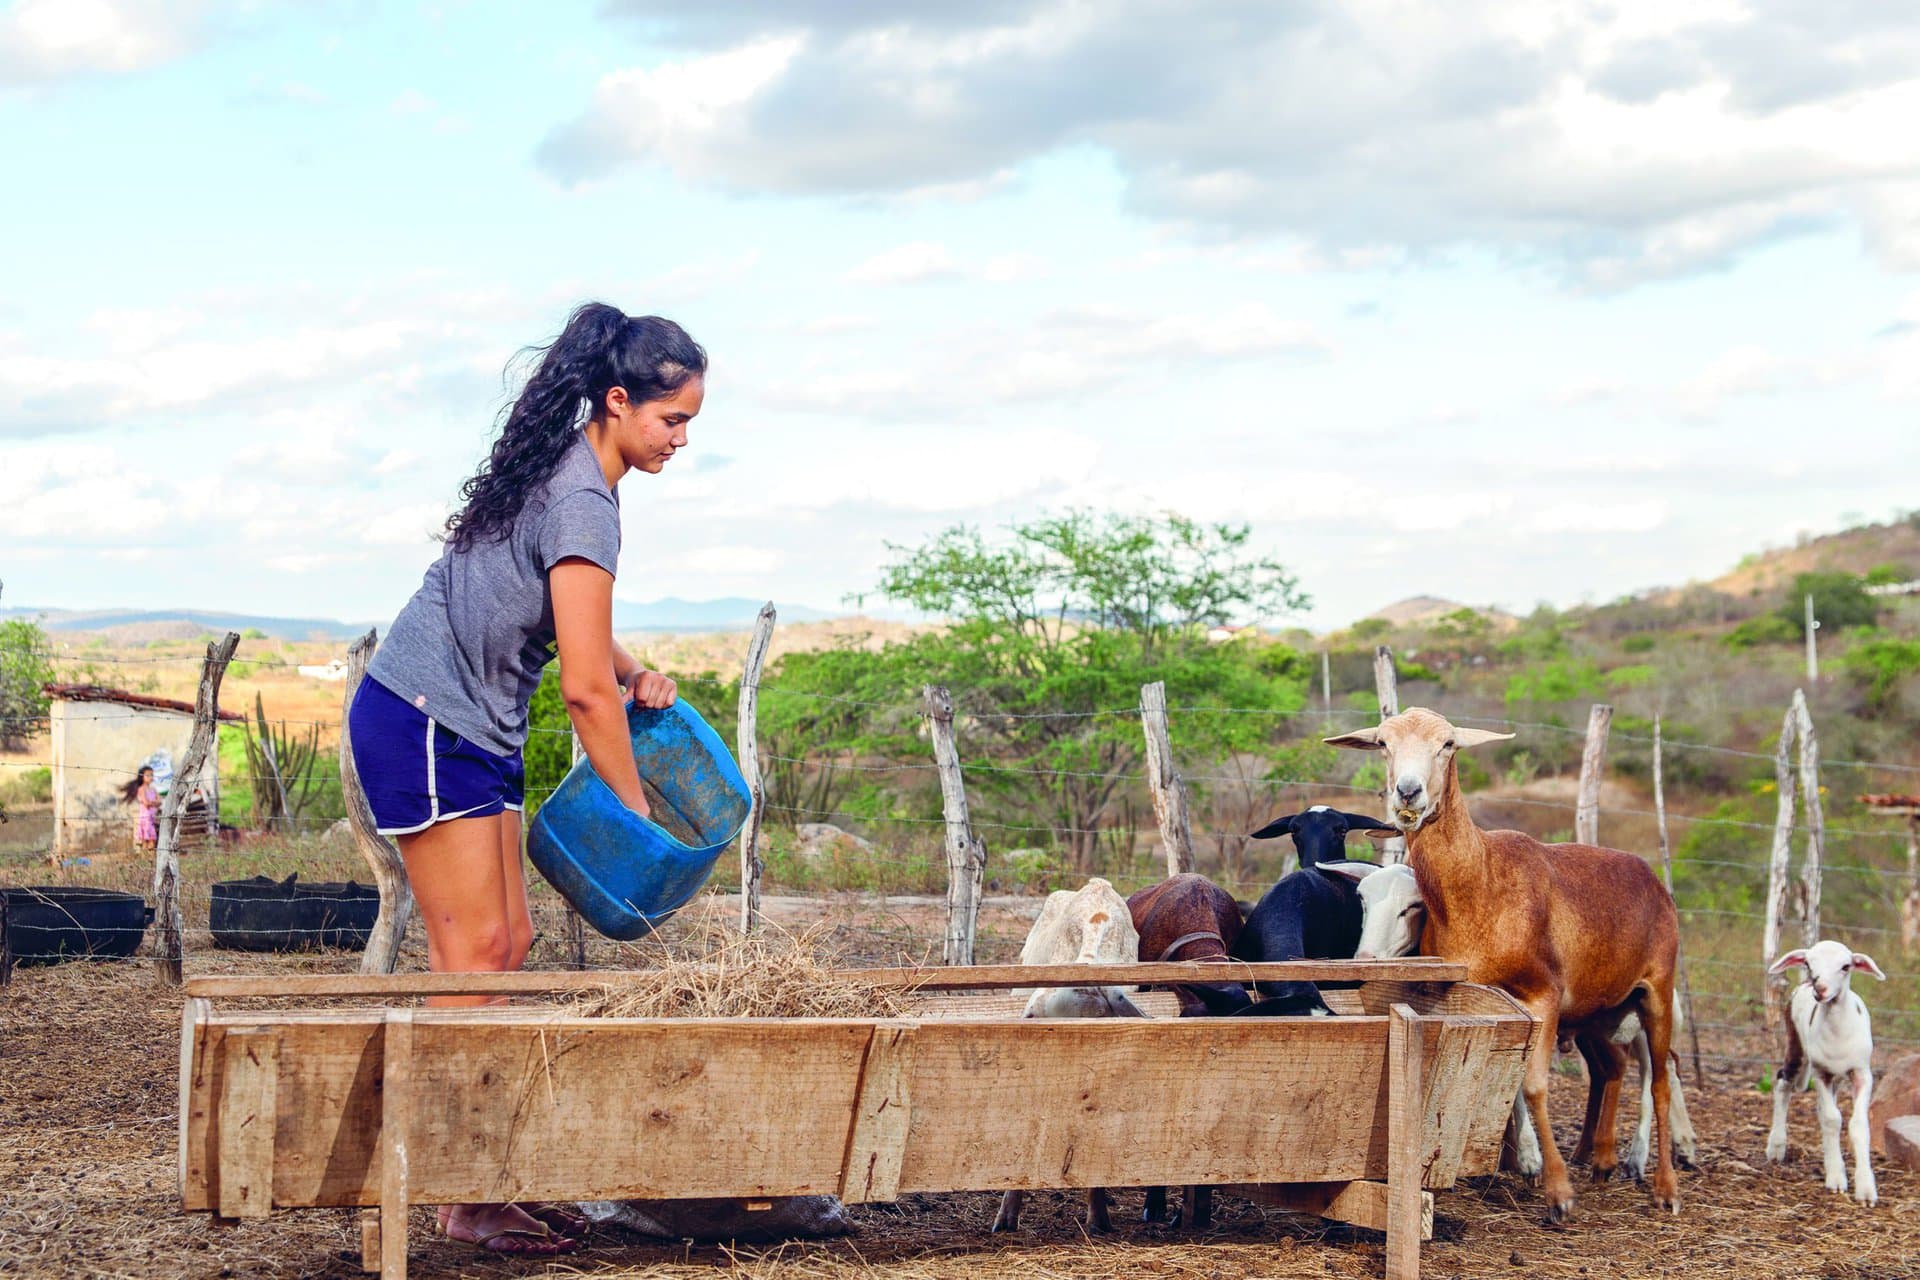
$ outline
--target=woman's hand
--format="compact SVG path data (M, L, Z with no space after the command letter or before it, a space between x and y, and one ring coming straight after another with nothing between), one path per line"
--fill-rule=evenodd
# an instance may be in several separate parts
M675 680L658 672L641 669L633 672L624 682L628 696L635 705L652 709L662 709L672 705L677 697L677 686Z

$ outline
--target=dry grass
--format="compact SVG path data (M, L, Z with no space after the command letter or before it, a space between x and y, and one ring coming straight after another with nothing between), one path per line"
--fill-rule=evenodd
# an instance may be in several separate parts
M737 1017L794 1018L899 1017L910 1011L905 992L847 979L835 969L848 965L847 946L832 926L818 922L793 935L775 927L747 936L710 917L688 927L638 985L605 988L577 997L564 1009L571 1016L648 1018Z

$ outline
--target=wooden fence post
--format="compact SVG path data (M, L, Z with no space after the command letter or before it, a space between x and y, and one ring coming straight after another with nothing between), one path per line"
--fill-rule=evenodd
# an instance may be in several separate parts
M1321 676L1323 703L1323 716L1330 723L1332 717L1331 694L1330 661L1329 651L1323 649L1321 653Z
M349 825L359 849L368 864L381 897L379 911L359 968L363 974L393 973L414 905L402 858L394 841L380 833L359 779L347 727L352 705L378 641L377 630L370 630L349 646L347 675L344 687L339 755L343 800Z
M584 920L570 902L564 905L563 929L569 969L582 972L587 968L586 949L587 941ZM584 753L583 747L576 731L570 729L570 768L578 764Z
M972 965L985 857L985 846L971 831L963 775L953 736L953 704L948 688L930 685L922 688L943 796L947 858L949 867L948 922L942 958L949 965Z
M1592 704L1578 783L1574 833L1574 842L1591 845L1598 843L1598 817L1600 788L1604 773L1606 751L1613 709L1609 704Z
M1140 709L1146 744L1146 760L1149 790L1158 820L1169 877L1193 871L1194 863L1187 789L1174 763L1170 745L1165 686L1163 682L1154 682L1142 686Z
M1807 678L1810 684L1818 681L1817 631L1820 626L1815 614L1812 594L1807 594L1804 598L1804 624Z
M211 752L217 760L218 693L224 674L241 638L237 633L228 632L222 640L208 645L196 696L193 731L174 782L163 802L156 841L154 886L155 918L159 928L159 946L155 966L163 982L177 986L182 982L184 920L180 903L179 837L187 803Z
M1382 721L1400 713L1397 690L1397 670L1391 649L1386 645L1376 647L1373 666L1379 710ZM1405 863L1407 855L1405 837L1395 836L1379 842L1379 861L1383 864ZM1396 807L1391 801L1391 778L1383 781L1379 799L1384 816L1389 822L1393 820Z
M1660 715L1654 716L1651 772L1663 881L1671 897L1673 893L1672 853L1664 799L1662 725ZM1685 1010L1685 1019L1690 1033L1697 1088L1705 1088L1699 1043L1699 1027L1695 1016L1683 944L1678 944L1676 958L1681 999Z
M1802 865L1800 899L1804 944L1809 947L1820 940L1820 916L1824 847L1824 814L1819 785L1819 756L1816 733L1803 692L1796 690L1793 702L1798 721L1799 787L1807 828L1807 842Z
M741 838L740 853L741 931L750 934L761 924L761 879L765 867L757 846L764 818L764 779L759 765L757 746L757 703L761 674L777 618L776 606L769 600L760 609L749 643L739 694L737 744L738 759L750 793L750 812Z
M1795 805L1796 772L1793 766L1793 743L1798 730L1796 707L1790 706L1784 716L1775 758L1777 808L1771 848L1763 945L1762 966L1770 966L1779 952L1780 927L1785 911L1789 887L1787 879ZM1784 977L1770 976L1763 978L1764 1009L1769 1029L1779 1021L1786 982Z

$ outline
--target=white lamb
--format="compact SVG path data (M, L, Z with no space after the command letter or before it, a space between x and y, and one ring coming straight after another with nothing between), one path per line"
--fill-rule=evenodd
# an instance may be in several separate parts
M1857 969L1884 981L1886 976L1871 957L1835 941L1823 940L1808 948L1789 951L1770 965L1769 974L1779 974L1796 965L1806 967L1808 980L1793 989L1786 1027L1786 1056L1773 1088L1774 1111L1766 1152L1769 1161L1784 1161L1787 1153L1787 1111L1791 1094L1805 1088L1810 1074L1815 1089L1823 1143L1825 1188L1845 1194L1849 1185L1839 1137L1840 1111L1835 1089L1842 1078L1852 1081L1853 1107L1847 1127L1855 1162L1854 1199L1870 1207L1877 1203L1877 1187L1869 1155L1869 1115L1873 1086L1871 1021L1864 1001L1850 990L1851 973Z
M1355 879L1364 914L1357 959L1388 958L1416 953L1425 921L1425 908L1412 867L1405 864L1379 865L1361 862L1322 863L1319 870ZM1641 1085L1639 1122L1622 1167L1632 1178L1643 1178L1650 1153L1652 1117L1650 1050L1637 1014L1628 1011L1612 1028L1594 1027L1615 1044L1632 1049L1639 1065ZM1670 1108L1674 1150L1682 1164L1692 1167L1696 1153L1696 1136L1687 1113L1677 1071L1670 1074ZM1515 1105L1515 1144L1518 1167L1530 1176L1538 1173L1542 1164L1538 1139L1524 1106ZM1677 998L1674 1015L1676 1029L1681 1021Z
M1125 963L1138 961L1139 937L1125 899L1105 879L1093 878L1078 891L1058 890L1049 895L1021 950L1022 965ZM1040 988L1032 991L1023 1018L1146 1017L1118 986ZM1007 1190L992 1228L994 1232L1017 1230L1025 1192ZM1087 1229L1099 1232L1111 1231L1106 1190L1092 1187L1088 1192Z

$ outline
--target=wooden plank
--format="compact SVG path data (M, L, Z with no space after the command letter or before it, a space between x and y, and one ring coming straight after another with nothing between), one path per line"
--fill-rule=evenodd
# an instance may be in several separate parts
M1423 1020L1436 1028L1435 1042L1424 1058L1425 1092L1423 1120L1426 1148L1432 1157L1424 1172L1421 1185L1435 1189L1451 1187L1458 1177L1480 1114L1482 1081L1487 1080L1497 1044L1498 1025L1492 1018L1464 1017Z
M189 1137L189 1124L193 1109L194 1089L193 1075L198 1044L210 1012L210 1006L207 1000L189 997L183 1004L180 1041L179 1080L176 1111L179 1148L177 1171L177 1188L184 1201L190 1180L188 1152L192 1149Z
M381 1273L383 1280L406 1280L412 1124L416 1087L412 1010L400 1009L387 1012L383 1039L381 1075L380 1173ZM454 1090L427 1097L459 1098Z
M1387 1227L1389 1188L1380 1181L1237 1185L1221 1188L1224 1192L1286 1211L1313 1215L1384 1233ZM1421 1194L1420 1240L1432 1239L1433 1213L1433 1196L1424 1190Z
M361 1271L369 1273L377 1273L381 1265L381 1241L380 1214L378 1209L368 1208L362 1210L359 1216L361 1247Z
M1387 1177L1386 1280L1419 1280L1420 1196L1426 1160L1424 1123L1421 1020L1408 1005L1396 1005L1390 1014L1386 1065L1388 1169Z
M1465 982L1467 966L1426 956L1381 960L1310 960L1252 963L1161 962L1124 965L1001 965L854 969L839 971L839 976L883 986L927 991L1086 985L1124 985L1235 981L1380 981ZM311 974L276 976L208 976L189 979L186 989L189 995L210 998L378 997L391 999L429 995L539 995L614 989L654 981L652 974L610 970L581 973L553 971L499 973Z
M859 1079L841 1172L839 1198L845 1202L892 1201L897 1198L901 1165L911 1119L911 1087L915 1026L912 1021L890 1020L875 1023Z
M219 1215L229 1218L266 1218L271 1212L279 1061L279 1038L277 1032L265 1028L231 1033L224 1038L225 1069L218 1114Z
M1028 994L997 992L952 992L912 993L906 999L908 1010L914 1017L944 1020L1017 1020L1024 1016ZM1150 1018L1176 1018L1180 1015L1178 998L1170 989L1128 992L1128 999ZM1337 1012L1342 1011L1330 998L1329 1003ZM1362 1013L1357 1006L1344 1012ZM1336 992L1332 995L1346 995L1351 993Z

